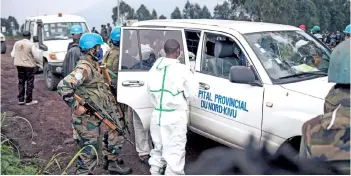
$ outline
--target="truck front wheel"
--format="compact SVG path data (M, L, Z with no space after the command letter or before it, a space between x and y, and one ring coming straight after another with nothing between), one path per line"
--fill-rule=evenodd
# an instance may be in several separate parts
M56 90L58 84L60 80L60 77L53 74L49 69L48 63L46 61L44 64L44 68L43 72L44 72L45 83L47 88L52 91Z

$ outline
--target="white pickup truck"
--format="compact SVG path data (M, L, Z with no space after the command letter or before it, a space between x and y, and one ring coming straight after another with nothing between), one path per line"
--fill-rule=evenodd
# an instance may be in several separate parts
M299 149L301 134L301 128L304 122L318 115L323 113L324 99L333 84L327 81L327 73L331 51L323 44L298 28L293 26L256 22L250 22L226 20L211 20L197 19L195 20L156 20L137 22L130 27L122 27L120 55L120 64L118 78L118 101L128 105L139 115L145 129L149 129L151 114L154 108L148 99L147 84L147 74L155 59L149 56L164 56L162 51L164 42L168 39L176 39L181 45L181 54L179 61L195 71L195 75L200 83L200 87L197 98L189 103L189 129L192 131L231 147L244 147L251 133L258 142L267 141L269 149L273 152L279 152L279 148L283 145L291 145L295 150Z
M42 63L37 66L44 70L45 84L49 90L55 90L59 82L62 77L62 63L66 54L69 42L72 42L72 37L70 34L70 30L71 26L76 25L81 25L85 32L90 32L89 28L85 19L79 16L59 13L58 15L48 15L32 17L27 18L23 30L30 31L32 35L31 41L37 44L40 50L43 57ZM109 45L105 44L102 47L104 53L109 49Z

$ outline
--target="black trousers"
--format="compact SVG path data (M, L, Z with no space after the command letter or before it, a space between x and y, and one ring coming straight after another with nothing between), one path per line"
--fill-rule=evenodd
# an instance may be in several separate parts
M25 67L17 66L18 76L18 89L19 95L18 93L18 98L20 102L24 102L28 103L32 101L32 96L34 85L34 79L36 71L36 68L34 67ZM26 94L26 99L25 97Z

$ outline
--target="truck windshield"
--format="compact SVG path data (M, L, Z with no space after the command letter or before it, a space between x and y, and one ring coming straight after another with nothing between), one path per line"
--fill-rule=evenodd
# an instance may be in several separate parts
M70 33L70 28L74 25L81 25L83 29L83 31L88 32L89 32L85 22L60 22L58 23L45 23L43 26L43 38L45 41L52 40L66 40L70 38L72 38L72 36Z
M276 32L264 32L245 34L244 36L255 53L269 75L273 82L277 83L282 82L290 82L287 80L296 79L306 79L325 76L328 70L330 55L330 50L308 34L302 31L278 31Z

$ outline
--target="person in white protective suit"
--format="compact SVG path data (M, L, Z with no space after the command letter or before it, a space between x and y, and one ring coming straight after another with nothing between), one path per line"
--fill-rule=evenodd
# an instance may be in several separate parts
M199 84L194 75L186 65L180 63L178 59L180 55L180 45L175 39L170 39L165 42L164 48L166 56L158 59L150 70L148 77L148 86L149 98L155 108L152 114L150 129L152 139L154 146L150 153L149 163L151 167L150 170L151 174L156 175L162 174L165 170L165 175L177 175L184 174L185 156L185 147L187 139L186 137L188 120L187 113L188 105L187 101L196 97L199 88Z
M150 153L152 146L149 131L144 129L144 128L141 121L139 116L138 115L134 110L133 113L133 124L135 135L135 144L136 150L138 153L139 158L142 163L147 164L150 157Z

